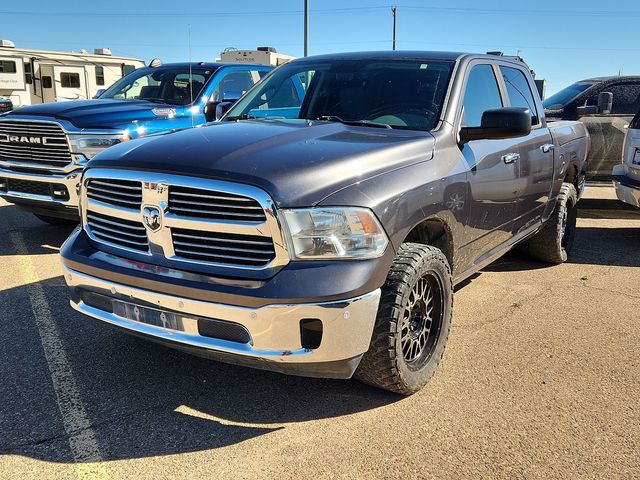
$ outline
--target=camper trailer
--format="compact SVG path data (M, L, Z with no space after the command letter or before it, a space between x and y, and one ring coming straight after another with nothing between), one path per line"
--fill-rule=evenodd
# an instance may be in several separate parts
M0 97L6 97L12 101L14 109L21 106L43 103L93 98L99 90L105 88L137 68L144 66L144 62L135 58L114 56L108 48L95 49L93 55L85 51L75 52L64 52L16 48L13 42L6 40L0 40Z
M257 50L238 50L234 48L229 48L222 52L218 61L233 63L242 63L278 66L296 58L292 56L279 53L272 47L257 47Z

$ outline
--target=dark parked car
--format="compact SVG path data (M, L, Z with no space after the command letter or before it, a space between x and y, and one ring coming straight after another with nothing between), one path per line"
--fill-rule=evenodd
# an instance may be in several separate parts
M640 76L618 76L595 78L580 81L562 90L544 101L545 112L548 119L580 120L586 125L591 137L592 145L587 176L587 180L611 182L611 169L620 162L627 127L635 114L640 110ZM613 95L601 95L608 93Z
M105 150L90 161L81 181L81 224L61 250L74 309L137 335L220 360L300 375L340 378L355 376L364 382L406 395L419 390L433 375L443 355L451 324L453 287L517 245L524 245L534 257L553 264L566 261L575 233L578 195L583 182L588 133L580 122L557 122L548 126L533 79L525 63L489 55L417 52L366 52L303 58L279 67L238 101L219 123L158 138L131 141ZM300 98L294 85L302 80L305 90Z
M13 102L8 98L4 97L0 97L0 114L9 112L9 111L13 110Z

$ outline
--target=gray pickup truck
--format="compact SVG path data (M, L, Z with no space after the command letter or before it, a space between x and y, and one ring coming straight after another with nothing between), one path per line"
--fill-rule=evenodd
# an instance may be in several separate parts
M137 335L197 354L233 363L300 375L357 379L404 395L418 391L431 378L440 362L450 330L454 286L519 244L536 258L554 264L565 261L575 236L577 203L584 176L589 134L580 122L559 122L549 127L531 75L524 63L489 55L417 52L366 52L302 58L283 65L247 93L217 123L160 138L134 140L108 149L90 161L81 181L81 222L61 250L72 306L80 312Z

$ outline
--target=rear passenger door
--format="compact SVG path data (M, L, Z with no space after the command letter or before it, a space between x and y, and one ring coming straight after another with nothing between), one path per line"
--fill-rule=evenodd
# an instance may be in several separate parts
M501 78L507 95L508 106L529 109L531 113L532 125L531 133L526 137L517 139L519 144L517 150L519 155L518 164L518 203L514 226L514 235L539 222L549 199L554 171L554 157L553 142L548 128L543 124L538 109L542 107L537 104L533 93L535 86L529 82L530 75L525 74L524 68L512 65L500 65L499 69Z
M477 140L464 143L461 153L469 168L468 180L469 184L468 200L470 205L469 219L466 229L467 244L473 244L472 250L481 256L510 239L513 233L513 225L517 212L519 172L519 163L515 157L518 156L520 139L507 139L503 140ZM471 64L467 71L460 116L460 127L480 127L482 115L486 110L505 106L506 95L498 80L499 71L497 66L476 62Z

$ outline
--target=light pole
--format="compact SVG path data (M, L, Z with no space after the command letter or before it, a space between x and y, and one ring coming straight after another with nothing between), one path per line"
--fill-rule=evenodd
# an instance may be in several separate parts
M308 56L308 46L309 26L309 0L304 0L304 57Z
M396 8L395 6L391 8L393 19L393 29L392 46L392 50L396 50L396 26L397 10L397 6Z

